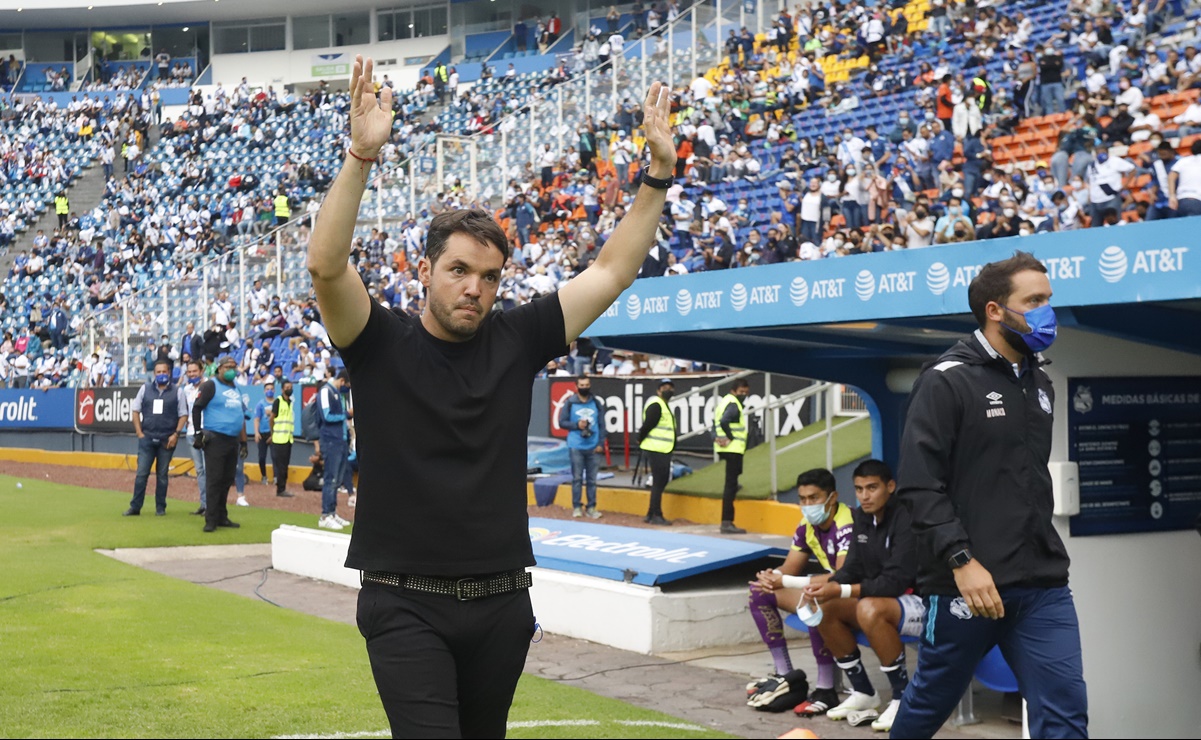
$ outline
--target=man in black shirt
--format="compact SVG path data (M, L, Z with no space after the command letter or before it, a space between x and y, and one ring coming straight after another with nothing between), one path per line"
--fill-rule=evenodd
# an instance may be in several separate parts
M1039 77L1040 101L1044 115L1062 112L1064 108L1064 87L1062 79L1064 64L1063 57L1053 47L1048 46L1038 61L1039 69Z
M330 339L339 348L361 403L356 419L360 482L356 521L346 565L364 572L357 619L394 737L504 737L508 712L535 627L525 568L534 564L526 514L526 442L533 378L549 360L567 354L567 348L633 281L651 243L676 157L668 120L668 88L656 82L647 95L645 132L652 154L636 199L593 265L557 292L505 312L493 312L509 242L489 213L477 210L449 211L432 220L417 275L427 291L427 309L417 318L397 316L373 301L347 260L353 231L371 165L392 131L392 89L374 93L371 59L356 58L352 74L351 143L345 164L326 197L310 242L307 264Z

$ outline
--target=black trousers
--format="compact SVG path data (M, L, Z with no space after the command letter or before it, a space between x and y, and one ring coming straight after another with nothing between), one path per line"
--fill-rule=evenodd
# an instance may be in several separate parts
M726 462L724 486L722 500L722 521L734 522L734 503L738 488L738 479L743 469L743 454L721 452L718 457Z
M266 463L270 456L269 448L271 447L270 435L261 435L262 441L256 444L258 455L258 461L260 472L260 477L265 480L267 478L266 467Z
M535 619L527 589L461 603L454 597L422 593L365 581L359 595L357 622L366 644L376 685L395 738L504 738L508 714L534 631Z
M276 482L276 490L277 494L282 493L286 490L287 479L291 453L292 443L271 443L272 459Z
M239 437L209 432L210 439L206 442L204 447L206 478L206 510L205 515L206 523L219 524L228 520L227 499L230 487L234 484L239 451Z
M661 506L662 496L665 488L671 479L671 453L664 453L644 451L648 459L652 477L652 485L647 517L663 515Z

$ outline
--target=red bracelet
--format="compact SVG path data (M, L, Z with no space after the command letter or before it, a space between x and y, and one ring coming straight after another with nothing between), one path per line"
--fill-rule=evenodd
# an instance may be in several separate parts
M370 159L362 157L354 153L353 150L348 148L347 151L352 157L362 162L369 163L374 163L376 159Z

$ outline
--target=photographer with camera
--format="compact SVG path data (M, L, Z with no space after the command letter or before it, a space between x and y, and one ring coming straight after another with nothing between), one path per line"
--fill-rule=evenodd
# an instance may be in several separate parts
M572 470L572 495L573 517L587 516L598 520L603 515L596 509L596 480L599 463L599 456L603 451L607 432L604 420L604 411L601 402L591 394L591 378L581 375L576 382L576 393L564 401L559 414L559 427L568 431L567 441L570 454ZM587 512L581 507L581 490L586 482L587 490Z

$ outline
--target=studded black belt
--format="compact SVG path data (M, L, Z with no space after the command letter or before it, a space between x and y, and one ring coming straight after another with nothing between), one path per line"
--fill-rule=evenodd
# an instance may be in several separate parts
M532 585L532 577L528 571L519 570L483 577L469 577L454 579L412 575L407 575L375 571L362 571L362 580L420 592L456 597L460 602L504 594L521 589L529 589Z

